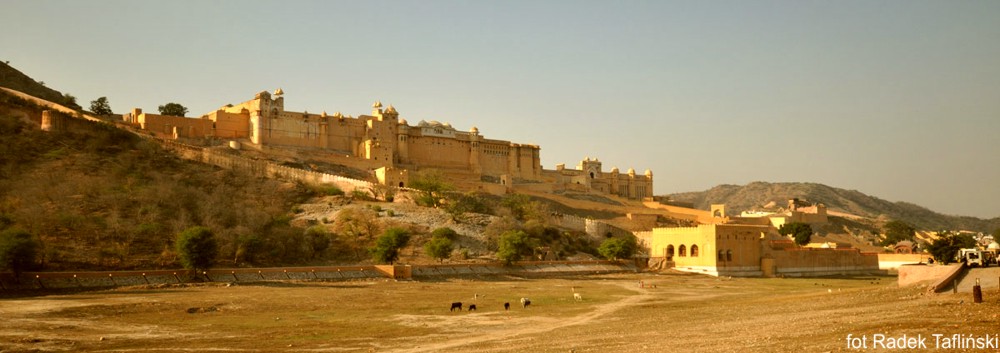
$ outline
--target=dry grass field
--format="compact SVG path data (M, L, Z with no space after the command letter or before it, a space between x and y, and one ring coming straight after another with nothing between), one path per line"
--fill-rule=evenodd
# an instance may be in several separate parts
M149 288L132 288L41 296L0 299L0 352L522 352L786 352L858 351L847 349L846 336L884 334L890 337L924 335L933 349L933 334L1000 334L997 291L986 292L986 304L972 304L971 294L925 294L921 288L896 288L894 277L801 279L719 279L705 276L674 274L631 274L549 279L494 278L414 282L380 281L266 283L250 285L211 284ZM452 301L477 304L478 311L449 312ZM525 310L517 302L520 297L529 297L533 304ZM505 300L513 304L509 313L502 310ZM581 293L583 301L573 300L573 291Z

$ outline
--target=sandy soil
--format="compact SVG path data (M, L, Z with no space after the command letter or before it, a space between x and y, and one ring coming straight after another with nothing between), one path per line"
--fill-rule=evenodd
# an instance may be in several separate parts
M681 351L702 352L848 351L846 336L873 338L877 333L890 337L922 335L945 334L1000 335L1000 318L997 313L1000 292L987 291L985 304L973 304L971 294L926 294L923 288L897 288L893 277L821 279L723 279L687 274L632 274L589 277L522 280L517 278L467 279L427 282L365 281L353 282L296 282L227 287L212 285L136 288L0 300L0 352L92 351L97 352L176 352L199 351L267 352L615 352ZM478 304L478 311L450 312L447 308L452 300ZM516 302L520 296L532 297L533 305L523 310ZM583 294L583 301L572 300L573 291ZM502 309L504 301L514 304L509 312Z

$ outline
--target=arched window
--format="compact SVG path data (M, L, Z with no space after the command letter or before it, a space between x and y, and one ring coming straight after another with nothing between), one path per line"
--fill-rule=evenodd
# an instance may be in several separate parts
M686 252L686 248L685 245L680 245L678 251L678 255L679 257L683 257L687 256Z
M668 259L673 257L674 253L674 249L673 245L668 245L666 249L665 250L665 257L668 258Z
M699 256L699 250L697 245L692 245L690 249L691 257L695 257Z
M733 255L732 250L728 250L726 254L727 261L733 261Z
M725 255L723 250L719 250L718 253L718 261L725 261Z
M404 187L404 182L399 182L399 186L400 188Z

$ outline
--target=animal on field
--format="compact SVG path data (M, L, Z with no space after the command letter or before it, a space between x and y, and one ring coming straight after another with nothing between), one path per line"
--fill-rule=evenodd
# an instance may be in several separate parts
M470 304L468 307L468 311L473 311L477 310L476 304Z
M452 302L451 305L450 311L458 310L461 311L463 310L462 305L464 305L460 302Z
M504 306L504 310L507 311L508 311L510 307L510 303L508 302L506 302L502 305Z
M520 298L520 301L522 305L522 308L525 308L531 304L531 302L529 298Z
M581 294L579 293L573 293L574 295L574 299L577 301L582 301L583 299Z

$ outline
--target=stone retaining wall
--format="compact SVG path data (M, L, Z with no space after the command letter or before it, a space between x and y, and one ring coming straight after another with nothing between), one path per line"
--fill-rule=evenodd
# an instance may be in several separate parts
M182 283L194 280L214 282L250 282L306 280L340 280L386 278L402 279L506 274L529 277L536 276L579 275L637 271L635 266L609 261L562 261L558 262L519 262L507 267L495 264L361 266L309 267L269 268L215 269L197 273L180 270L124 271L102 272L28 272L15 279L12 273L0 273L0 290L5 291L32 289L52 289L97 288L141 285Z

